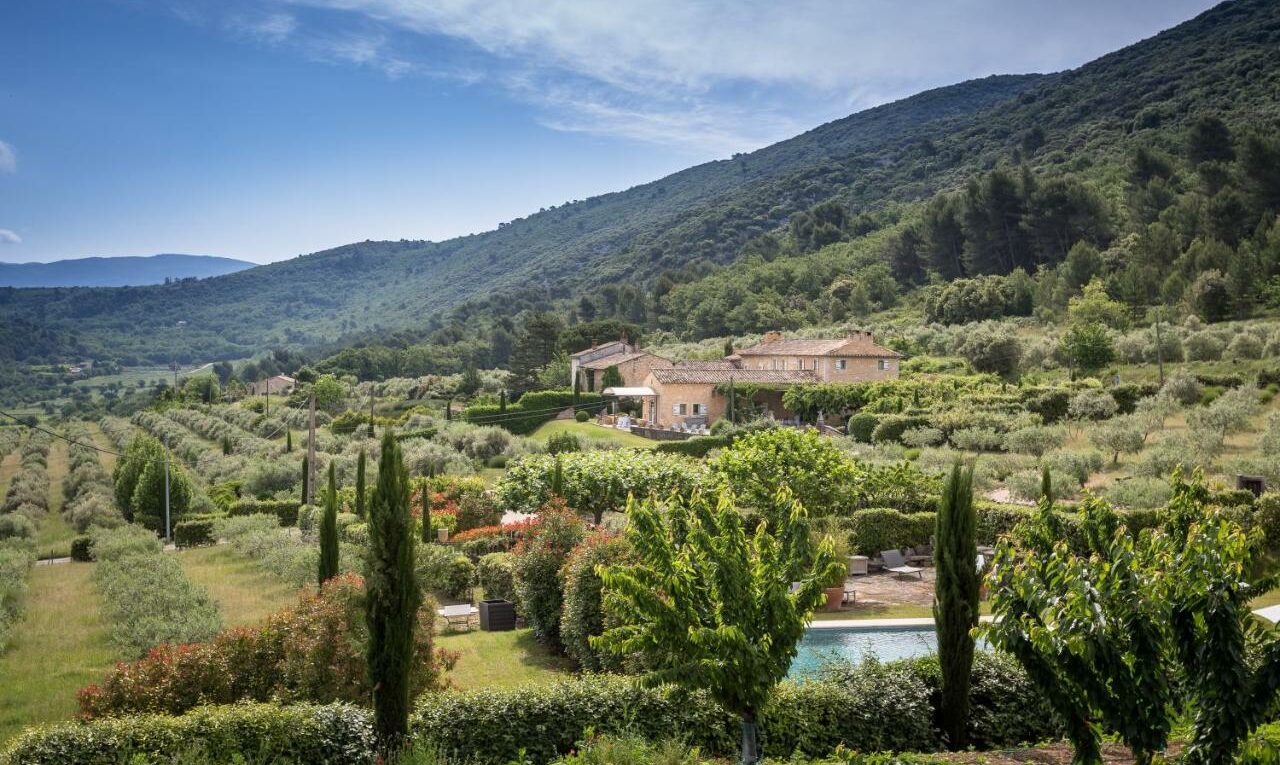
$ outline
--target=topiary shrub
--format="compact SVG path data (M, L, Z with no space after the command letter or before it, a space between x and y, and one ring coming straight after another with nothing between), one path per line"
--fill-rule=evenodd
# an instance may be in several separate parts
M587 423L590 419L590 414L584 410L580 410L575 413L575 420L579 423Z

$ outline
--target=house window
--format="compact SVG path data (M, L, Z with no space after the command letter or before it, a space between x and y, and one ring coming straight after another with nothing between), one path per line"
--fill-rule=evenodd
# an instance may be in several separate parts
M798 369L800 370L804 370L805 368L805 361L802 357L801 359L798 359Z
M842 359L836 360L836 369L842 371L847 369L847 359Z
M693 403L693 415L700 415L704 416L708 414L708 408L706 404L700 403Z
M687 404L682 403L678 404L674 404L672 407L672 414L678 416L684 416L687 412Z
M889 360L885 359L879 359L879 370L884 371L891 369Z

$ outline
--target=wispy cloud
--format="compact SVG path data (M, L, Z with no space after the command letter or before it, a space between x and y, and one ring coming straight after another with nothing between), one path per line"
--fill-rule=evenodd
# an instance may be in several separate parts
M0 141L0 173L15 173L17 170L17 160L16 153L12 146L4 141Z
M1157 4L1086 0L1065 4L994 0L921 0L909 4L888 0L792 0L613 0L604 4L568 0L256 0L271 9L264 18L288 17L276 34L316 58L378 68L393 77L417 74L483 79L544 110L542 122L557 129L613 134L651 142L686 144L702 149L746 149L789 135L798 124L809 125L928 88L994 73L1052 71L1067 68L1156 32L1212 5L1214 0L1171 0ZM460 48L476 56L467 65L441 64L440 50ZM311 30L307 16L337 14L346 22Z
M0 228L0 245L14 245L22 243L22 238L15 232L9 229Z

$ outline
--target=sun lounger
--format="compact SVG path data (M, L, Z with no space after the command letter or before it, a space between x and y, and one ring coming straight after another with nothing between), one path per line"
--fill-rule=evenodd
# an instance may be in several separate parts
M907 565L905 558L899 550L887 550L879 552L884 564L884 568L900 576L914 574L923 580L923 568Z
M437 614L445 619L449 626L456 626L460 623L463 626L469 628L471 617L473 613L478 613L478 609L469 604L460 604L458 605L450 605L437 609Z

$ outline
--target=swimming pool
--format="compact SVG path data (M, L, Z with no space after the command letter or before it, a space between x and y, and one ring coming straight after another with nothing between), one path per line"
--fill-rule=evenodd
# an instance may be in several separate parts
M856 662L873 655L883 662L935 653L937 647L935 630L932 626L914 627L868 627L810 628L802 639L789 673L791 677L800 678L816 674L824 662L834 658Z

